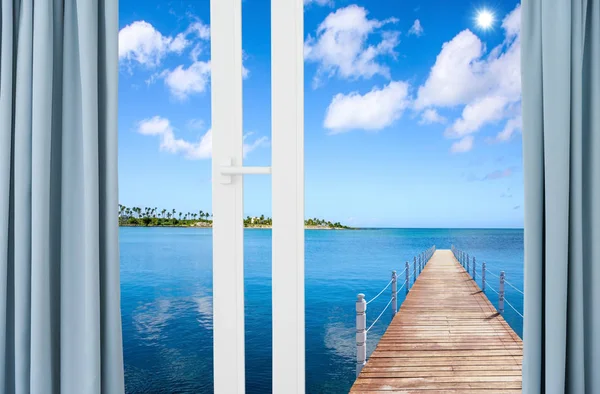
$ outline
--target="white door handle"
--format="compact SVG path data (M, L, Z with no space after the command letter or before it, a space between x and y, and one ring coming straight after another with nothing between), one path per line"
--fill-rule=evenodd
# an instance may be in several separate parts
M261 174L266 175L271 174L271 167L264 166L266 167L246 166L248 167L240 166L232 166L231 164L232 160L229 158L223 162L220 168L220 172L221 176L220 183L223 184L231 184L232 176L237 175Z

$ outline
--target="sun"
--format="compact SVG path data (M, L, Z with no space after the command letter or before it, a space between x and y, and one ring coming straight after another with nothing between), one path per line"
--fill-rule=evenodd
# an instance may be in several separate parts
M485 30L491 28L492 25L494 21L494 14L491 12L485 9L478 11L476 17L476 22L479 27Z

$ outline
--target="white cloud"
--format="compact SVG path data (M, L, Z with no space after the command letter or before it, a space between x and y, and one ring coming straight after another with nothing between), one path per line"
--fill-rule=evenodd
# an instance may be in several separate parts
M136 21L131 24L126 26L119 31L118 40L118 52L120 60L134 61L149 66L156 66L160 61L168 52L173 51L181 50L182 43L180 39L172 46L174 39L171 37L166 37L156 30L151 24L144 21Z
M408 35L412 35L421 36L424 32L424 30L421 24L419 19L416 19L411 27L408 32Z
M472 135L467 135L460 140L452 144L450 151L453 153L464 153L469 151L473 148L474 138Z
M195 142L190 142L175 136L174 130L168 119L157 116L140 121L137 126L137 132L143 135L160 136L160 150L175 154L179 154L190 160L210 159L212 155L212 129L210 129ZM246 143L247 138L254 133L247 133L244 137L243 154L245 156L257 148L268 144L268 137L263 136L250 143ZM198 125L199 120L196 119L187 124L193 127Z
M172 132L172 130L168 119L162 118L156 115L155 117L141 121L138 125L138 133L145 135L162 135L168 132Z
M201 93L207 90L211 72L210 61L196 61L186 69L182 64L171 70L165 70L159 76L164 78L164 81L173 96L180 100L184 100L190 95L196 93Z
M428 107L421 115L421 119L419 120L419 124L423 125L427 124L431 124L438 123L442 124L447 122L447 119L443 116L439 115L439 114L435 109L429 108Z
M211 65L210 61L201 61L197 60L197 47L194 47L191 52L192 59L196 59L187 69L184 65L180 65L171 70L167 69L153 75L145 82L149 85L153 83L158 79L164 79L164 83L175 98L181 100L185 100L191 95L204 92L208 90L211 73ZM242 64L242 77L245 79L249 77L249 70Z
M198 36L197 37L203 40L209 40L210 38L210 30L209 26L204 24L200 21L196 21L190 25L186 31L187 34L194 33Z
M201 54L203 49L201 45L202 44L196 44L192 49L190 52L190 58L193 60L191 61L197 62Z
M181 54L191 43L187 36L195 32L202 39L209 40L209 27L198 21L191 24L185 32L177 34L175 37L165 36L158 31L148 22L142 20L136 21L126 26L119 31L118 40L118 49L119 59L130 63L135 62L150 67L156 67L168 53L174 53Z
M350 5L329 14L317 29L315 38L309 35L304 45L305 61L318 63L318 69L313 85L318 86L322 75L331 76L337 75L338 77L347 79L368 78L378 74L390 79L389 68L378 62L377 58L383 55L396 56L395 49L399 42L399 33L394 31L382 32L380 41L374 45L368 45L367 40L376 30L387 24L397 22L394 18L382 21L367 18L367 11L363 8L356 5Z
M481 73L484 64L479 60L483 54L483 43L470 30L464 30L448 42L444 43L434 65L431 69L427 81L419 87L415 104L416 109L422 109L430 106L451 107L469 102L483 91Z
M515 109L520 106L521 94L520 65L520 4L503 19L504 41L487 53L484 43L468 29L461 32L443 45L425 83L419 87L414 105L415 109L420 111L435 108L451 108L462 107L462 113L446 131L445 135L450 138L464 138L450 148L454 152L463 152L472 149L473 141L464 137L478 131L485 125L498 124L505 120L515 118ZM498 141L507 141L516 129L513 123L507 122L504 131L499 134Z
M264 136L257 139L254 142L250 143L246 143L246 141L250 136L254 134L253 132L249 132L245 134L244 133L243 139L244 143L243 144L243 156L246 157L249 153L253 151L257 148L259 147L266 146L270 143L268 137Z
M187 123L186 125L188 129L196 130L201 129L203 129L205 126L205 122L201 119L190 119Z
M369 92L363 95L353 92L346 95L342 94L337 94L328 107L324 123L325 128L331 130L333 134L339 133L353 129L378 130L386 127L390 125L401 116L405 108L409 106L408 91L408 84L400 81L393 81L381 89L375 87Z
M514 133L521 130L522 124L522 120L521 116L517 116L517 117L509 119L506 123L502 131L499 132L494 139L489 142L502 142L509 141L512 137Z
M507 103L507 98L504 96L485 96L469 104L464 107L461 117L455 121L451 127L446 132L446 136L458 138L476 131L480 129L484 124L502 119L505 115L505 110Z
M174 131L168 119L157 116L139 122L137 131L141 134L146 135L151 135L160 136L160 150L175 154L181 154L186 158L195 160L200 159L206 159L211 157L212 149L212 130L208 130L197 142L189 142L175 137Z

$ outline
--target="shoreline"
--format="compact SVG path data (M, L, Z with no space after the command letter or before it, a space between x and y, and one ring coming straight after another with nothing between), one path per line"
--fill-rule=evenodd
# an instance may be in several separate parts
M163 227L174 228L178 227L179 228L212 228L212 225L208 226L184 225L147 225L149 226L141 225L123 224L119 224L119 227L129 227L152 228L159 228ZM304 226L305 230L354 230L358 228L335 228L319 226ZM272 226L245 226L244 229L272 229Z

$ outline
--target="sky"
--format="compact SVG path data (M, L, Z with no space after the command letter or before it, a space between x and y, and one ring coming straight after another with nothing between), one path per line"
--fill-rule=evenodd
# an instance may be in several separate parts
M523 185L521 131L520 44L520 4L514 1L305 0L305 215L362 227L523 228ZM130 206L167 208L185 212L211 211L210 14L209 0L159 1L120 0L119 47L119 203ZM269 166L271 157L270 42L270 0L242 0L244 166ZM244 178L244 214L250 216L271 215L271 177L257 175ZM476 24L479 13L485 9L495 15L491 28L485 29Z

